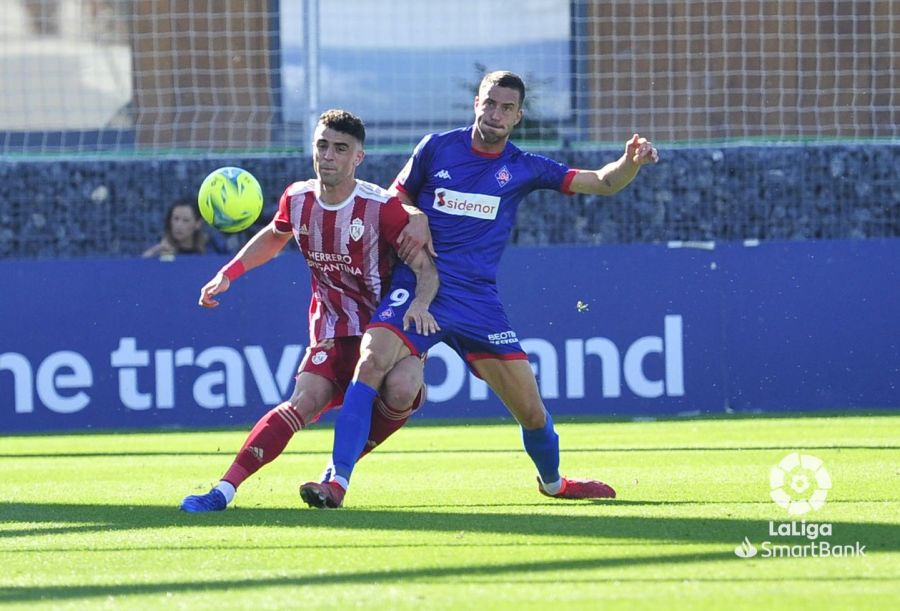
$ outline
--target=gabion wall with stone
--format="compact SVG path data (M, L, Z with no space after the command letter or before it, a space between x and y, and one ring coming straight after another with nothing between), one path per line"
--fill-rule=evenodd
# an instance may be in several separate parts
M900 236L900 144L872 144L663 149L658 166L645 168L634 183L614 197L566 196L551 192L534 192L521 206L512 242L525 245L594 244L696 240L882 238ZM92 256L138 255L160 238L164 215L170 203L178 197L193 197L204 176L217 166L236 165L251 171L262 184L267 201L260 222L245 233L227 237L211 230L215 250L232 252L274 214L281 191L289 183L313 175L307 154L291 156L263 156L240 158L102 159L0 161L0 258L50 258ZM406 160L406 155L371 153L360 168L359 177L387 187ZM596 168L616 158L621 151L608 149L591 151L558 150L542 152L573 167Z

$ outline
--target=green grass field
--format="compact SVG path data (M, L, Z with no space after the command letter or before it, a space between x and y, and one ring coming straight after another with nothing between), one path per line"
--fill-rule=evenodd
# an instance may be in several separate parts
M559 421L565 475L598 477L616 486L620 497L612 501L556 501L537 494L532 465L521 448L518 430L510 421L460 425L411 424L359 465L343 509L326 511L302 507L297 492L300 482L317 477L329 456L332 430L326 426L297 434L285 454L242 486L234 505L224 513L187 515L175 509L185 494L207 491L228 465L246 430L0 437L0 603L6 608L185 608L548 609L886 609L900 609L900 414L864 417L769 417L647 422ZM834 482L824 508L802 517L811 522L832 524L831 544L865 544L863 557L738 558L734 550L746 537L758 548L765 539L798 545L809 541L802 537L769 537L769 522L789 522L788 514L769 499L769 469L792 450L821 457Z

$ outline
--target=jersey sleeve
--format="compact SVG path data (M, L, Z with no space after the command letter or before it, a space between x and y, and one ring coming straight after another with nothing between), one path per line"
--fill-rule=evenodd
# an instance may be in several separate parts
M276 230L282 233L291 233L293 228L291 220L290 199L288 193L290 187L282 193L279 202L278 209L273 219L273 223Z
M397 197L392 197L383 205L380 212L379 231L383 239L390 243L394 250L398 250L397 240L401 232L408 222L409 215Z
M553 160L541 155L533 154L528 154L529 159L535 179L535 189L546 189L558 191L564 194L571 195L570 185L578 170L571 169L566 165Z
M396 192L401 191L406 193L414 203L427 178L428 159L430 155L429 143L433 134L429 134L423 138L415 148L411 156L404 167L395 179L391 186L391 191Z

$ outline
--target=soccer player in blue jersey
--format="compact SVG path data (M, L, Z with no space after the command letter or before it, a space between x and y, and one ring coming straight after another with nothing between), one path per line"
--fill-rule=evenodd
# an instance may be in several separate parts
M496 283L497 267L514 224L518 205L525 196L536 189L551 189L566 193L612 195L630 183L643 165L659 161L657 152L650 142L636 134L627 142L623 156L597 170L571 169L544 156L523 152L508 140L512 130L522 120L525 84L515 73L500 71L485 75L474 100L474 125L424 137L393 185L403 203L421 210L415 231L408 225L399 253L406 256L424 246L434 254L441 285L430 309L441 330L425 335L403 326L403 315L415 294L415 276L405 264L395 267L390 290L373 316L361 343L361 356L336 423L330 479L301 486L301 496L311 507L341 507L355 462L365 444L373 400L388 372L405 356L421 354L441 340L451 346L496 393L521 426L524 448L537 468L540 493L557 498L615 498L615 490L600 481L563 478L559 471L559 445L553 422L540 397L534 374L502 307Z

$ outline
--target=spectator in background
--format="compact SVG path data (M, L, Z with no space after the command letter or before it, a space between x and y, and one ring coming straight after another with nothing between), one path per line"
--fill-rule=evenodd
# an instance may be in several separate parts
M166 213L162 237L160 242L149 248L143 253L143 257L166 256L174 256L180 254L204 254L207 250L208 237L204 229L203 220L195 201L188 198L180 198L173 202Z

